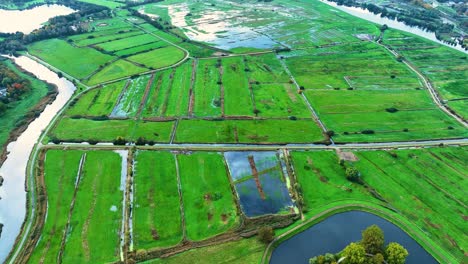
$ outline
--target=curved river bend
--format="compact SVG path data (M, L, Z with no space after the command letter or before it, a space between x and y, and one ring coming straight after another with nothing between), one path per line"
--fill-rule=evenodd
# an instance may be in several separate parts
M408 250L409 254L406 261L407 264L437 264L438 262L413 239L397 226L382 218L366 212L356 211L351 211L334 215L281 243L273 252L271 257L270 264L294 263L301 264L309 264L308 260L315 256L327 253L336 253L342 250L351 242L359 241L361 238L361 232L370 225L377 224L384 232L386 245L390 242L396 242L402 245Z
M25 183L26 169L29 158L34 145L38 140L42 132L49 124L55 116L71 97L75 89L75 85L63 78L58 78L57 74L51 71L46 67L27 57L23 56L14 59L15 63L25 70L32 73L39 79L47 82L56 85L58 89L58 94L54 102L46 107L39 117L35 119L15 142L10 143L7 147L9 154L6 160L0 169L0 174L4 179L3 185L0 189L0 223L4 224L3 230L0 239L0 263L3 262L13 247L16 238L20 232L21 227L24 221L26 212L26 200Z

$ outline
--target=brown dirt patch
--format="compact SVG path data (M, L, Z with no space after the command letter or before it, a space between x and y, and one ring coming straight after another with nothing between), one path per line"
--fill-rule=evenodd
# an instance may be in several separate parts
M341 160L350 161L354 162L359 160L355 154L351 152L346 152L342 151L339 149L337 149L336 152L339 157Z
M208 222L209 220L210 222L213 218L213 215L210 211L207 215Z
M159 240L160 238L160 237L156 229L154 228L152 228L151 231L151 233L153 240Z
M224 224L227 224L228 216L226 214L222 214L221 217L222 220Z
M441 226L436 224L432 222L431 222L429 218L425 218L424 221L433 228L438 229L442 228L441 227Z
M466 221L468 221L468 216L466 215L462 215L462 218Z

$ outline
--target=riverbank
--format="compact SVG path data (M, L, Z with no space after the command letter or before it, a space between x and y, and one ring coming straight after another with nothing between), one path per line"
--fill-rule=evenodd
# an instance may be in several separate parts
M9 66L16 70L23 77L28 79L32 83L33 89L30 93L28 93L21 101L13 103L16 104L13 108L8 110L6 114L0 118L0 122L3 124L0 133L0 167L1 167L8 155L7 146L14 141L26 130L30 123L34 121L44 110L48 105L54 101L58 93L57 86L52 84L40 81L31 74L12 62L8 61Z

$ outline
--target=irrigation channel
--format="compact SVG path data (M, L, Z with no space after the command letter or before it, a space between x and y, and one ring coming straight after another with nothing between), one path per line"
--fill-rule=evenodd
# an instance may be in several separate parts
M0 238L0 262L4 262L7 256L14 246L16 238L21 246L27 236L19 237L23 222L25 230L29 230L30 220L25 221L27 205L27 193L25 189L26 175L32 175L30 170L36 158L37 150L41 145L34 145L42 139L41 135L54 120L57 115L70 99L76 88L71 82L63 78L58 78L57 74L47 68L37 61L24 56L14 59L15 63L25 70L34 74L37 78L57 86L59 92L54 102L46 107L42 114L34 121L28 127L16 141L9 144L7 148L9 155L0 169L0 174L4 179L3 185L0 189L0 223L5 224ZM212 150L216 149L229 150L273 150L282 148L295 149L324 149L337 148L389 148L434 146L440 144L467 145L467 138L458 140L445 140L414 142L395 142L385 143L351 144L332 146L308 144L274 145L196 144L162 144L146 148L151 149L167 149L190 148L202 150ZM404 25L403 23L380 17L365 10L340 6L330 2L322 0L324 2L350 14L380 24L386 24L391 27L412 33L447 46L447 44L438 41L433 34L417 28ZM16 17L22 19L13 23L10 17L2 15L5 10L0 10L0 32L18 31L29 32L48 19L32 14L31 19L25 19L22 13L32 10L16 11ZM395 226L378 217L371 223L379 223L386 233L388 241L396 241L401 243L409 249L410 253L409 262L412 255L421 257L405 242L408 238L402 236L393 238L392 234L402 230L394 231ZM67 14L70 10L63 9L59 12L55 12L64 6L54 5L46 7L54 9L54 12L47 13L53 16ZM334 227L339 227L339 221L332 217L322 223L310 228L310 230L329 223ZM339 240L329 240L336 248L327 245L326 251L337 251L343 248L335 242ZM93 146L87 145L86 147L107 149L117 147L107 144ZM353 225L353 229L359 234L363 227ZM15 29L6 29L1 25L16 25ZM358 212L353 214L360 222L364 222ZM65 147L62 145L46 145L50 148ZM434 260L429 256L428 260L417 263L430 263ZM28 216L34 215L34 204L30 204L32 209ZM33 20L37 22L33 26L25 25ZM78 147L86 144L70 144L70 147ZM328 236L332 237L333 233L328 232L326 236L319 236L323 239ZM359 239L349 234L350 241ZM307 257L313 256L315 252L309 251ZM284 243L294 243L289 241L296 241L295 237ZM28 179L28 185L33 184L32 179ZM368 220L372 216L361 216ZM301 248L293 245L289 249ZM297 255L288 251L284 254ZM456 49L462 50L458 47L449 46ZM33 187L28 191L33 192ZM282 245L276 250L281 250ZM338 219L341 215L335 215ZM300 239L302 233L297 236ZM275 253L272 261L275 261ZM30 193L31 197L36 194ZM350 220L348 216L346 223ZM308 230L303 234L307 234Z
M423 263L427 264L438 263L432 256L413 239L397 226L386 220L380 217L370 213L359 211L351 211L333 215L328 218L283 242L274 250L269 263L271 264L290 263L307 264L310 258L318 255L322 255L326 253L336 253L342 250L351 242L359 241L361 238L361 232L370 225L376 224L383 230L386 244L390 242L396 242L402 245L408 250L409 254L406 261L407 264L414 264Z

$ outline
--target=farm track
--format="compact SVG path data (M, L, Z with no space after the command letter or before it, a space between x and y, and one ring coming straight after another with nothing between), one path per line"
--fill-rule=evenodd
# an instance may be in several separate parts
M459 115L442 102L439 95L429 78L424 75L417 67L410 62L405 59L404 58L403 62L409 69L415 73L422 82L424 86L429 92L434 103L444 112L456 120L466 128L468 127L468 123ZM396 57L402 57L402 55L388 45L377 42L375 42L379 45L383 47L393 55Z
M323 134L326 135L327 129L323 123L320 119L318 115L303 92L301 94L302 98L303 98L312 114L312 116L314 120L321 129ZM300 91L300 87L295 78L284 61L280 58L277 57L286 72L296 87L297 90ZM327 137L333 145L335 144L332 138L331 137Z
M189 104L188 115L192 117L193 115L193 111L195 103L195 98L194 91L196 76L197 72L198 60L194 59L192 65L192 71L190 87L189 94Z

